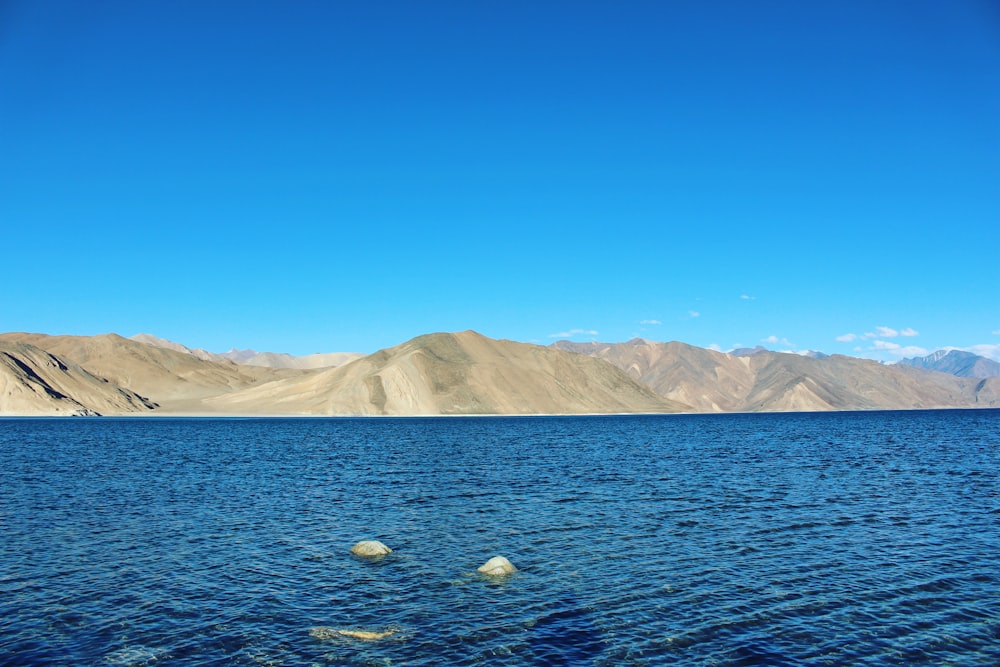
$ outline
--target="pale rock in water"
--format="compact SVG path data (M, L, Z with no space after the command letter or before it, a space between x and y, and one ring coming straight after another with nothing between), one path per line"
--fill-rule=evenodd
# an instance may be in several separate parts
M517 570L511 562L506 558L502 556L494 556L476 570L479 572L491 576L500 576L513 573Z
M327 640L339 637L347 637L367 641L376 641L387 637L397 633L399 631L392 629L381 631L369 631L361 630L339 629L319 626L312 628L309 634L316 639Z
M380 541L372 540L367 540L356 543L349 551L355 555L365 557L372 557L383 556L393 552L391 549Z

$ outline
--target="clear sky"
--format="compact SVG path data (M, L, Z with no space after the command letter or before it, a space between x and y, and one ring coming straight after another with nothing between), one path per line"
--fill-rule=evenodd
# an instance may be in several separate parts
M283 2L7 0L0 3L0 224L3 278L0 330L82 335L145 332L216 352L236 347L298 354L339 351L372 352L424 333L476 329L487 336L547 344L561 338L615 342L638 336L726 350L740 346L850 354L889 361L954 345L1000 358L1000 5L990 0L527 2Z

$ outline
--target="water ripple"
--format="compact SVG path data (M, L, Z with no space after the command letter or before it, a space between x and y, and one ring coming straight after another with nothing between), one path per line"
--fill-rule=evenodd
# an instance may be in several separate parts
M0 420L0 447L6 460L0 498L0 664L209 665L802 665L1000 664L1000 590L995 557L1000 549L1000 412L948 412L568 418L209 420L188 419ZM360 539L384 540L395 552L377 562L351 556L347 549ZM480 563L501 553L520 569L513 575L494 579L475 572Z

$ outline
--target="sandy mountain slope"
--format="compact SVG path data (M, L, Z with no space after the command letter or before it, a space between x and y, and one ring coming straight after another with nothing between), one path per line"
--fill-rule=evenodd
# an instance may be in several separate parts
M753 390L755 378L749 362L750 357L738 357L677 342L659 343L637 338L624 343L577 343L562 341L552 344L555 348L604 359L625 371L633 378L647 385L660 395L691 406L699 411L708 412L742 411L747 395Z
M298 369L302 370L335 367L364 356L359 353L346 352L340 353L320 353L303 356L296 356L284 353L258 352L251 350L232 350L226 353L217 354L198 348L192 349L175 342L144 333L133 335L130 339L136 341L192 355L200 359L222 363L233 362L237 364L273 368Z
M153 402L91 373L74 362L25 343L0 341L0 414L11 415L129 414L134 413L146 413L157 407Z
M665 397L686 403L701 411L805 411L963 407L998 407L996 378L979 381L839 355L817 358L784 353L762 352L747 356L734 356L675 342L663 343L635 339L621 344L557 342L555 347L608 360Z
M200 348L189 348L181 344L146 333L141 333L130 337L129 339L135 341L191 355L203 360L218 362L223 362L227 359L221 355L209 352Z
M131 340L112 334L90 337L16 333L0 334L4 354L0 377L0 414L71 414L81 412L116 414L149 410L169 414L435 415L440 414L558 414L698 411L715 412L1000 407L1000 377L966 378L922 369L839 356L816 358L763 351L747 356L735 356L678 343L656 343L640 339L618 344L560 342L548 347L491 339L470 331L426 335L335 368L310 370L279 369L203 359L189 351Z
M342 366L305 377L276 382L204 401L221 412L276 414L427 415L450 414L560 414L650 412L677 412L688 407L663 399L610 364L600 360L534 345L490 339L472 331L425 335Z
M296 356L285 353L259 352L254 352L250 355L239 359L232 359L237 363L252 366L259 366L271 368L298 369L305 370L337 367L366 355L358 353L345 352L341 353L319 353L302 356ZM226 357L228 353L221 356Z
M197 411L201 399L238 390L263 382L300 375L301 371L279 370L238 365L231 362L214 362L201 359L189 354L124 338L115 334L107 334L90 337L78 336L49 336L41 334L9 333L0 335L0 341L28 343L64 358L72 360L92 373L108 379L115 384L148 397L157 403L166 411Z
M993 407L986 393L981 397L975 386L978 382L939 373L926 372L857 358L835 355L825 359L813 359L796 355L771 352L750 357L756 376L754 390L747 396L745 409L774 411L880 409L922 409L952 407ZM987 398L987 405L982 405L981 398Z

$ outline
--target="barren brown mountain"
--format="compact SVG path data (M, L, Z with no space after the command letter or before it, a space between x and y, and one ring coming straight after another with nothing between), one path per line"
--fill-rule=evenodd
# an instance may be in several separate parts
M1000 383L997 378L975 380L840 355L819 358L765 351L746 356L737 356L695 347L677 342L659 343L638 339L618 344L557 342L554 347L607 360L665 397L685 403L706 412L755 411L807 411L968 407L1000 407Z
M5 341L0 341L0 414L17 415L54 415L148 413L156 407L155 403L90 372L71 360L63 358L29 344Z
M743 357L676 343L657 343L638 339L618 344L561 342L549 347L493 339L470 331L425 335L334 368L308 370L280 369L238 364L210 353L197 354L180 345L142 342L111 334L89 337L16 333L0 334L3 357L0 414L125 414L155 409L155 414L307 415L551 414L848 410L971 407L1000 407L1000 378L963 378L936 372L842 356L818 358L762 351Z
M205 405L223 412L383 415L486 414L552 414L666 412L689 410L687 406L662 398L615 367L603 361L535 345L491 339L471 331L425 335L345 365L302 378L289 379L206 400Z
M251 350L234 351L218 354L201 349L192 349L178 343L145 333L131 336L132 340L192 355L204 360L225 363L229 361L242 365L268 367L266 368L304 369L330 368L345 364L365 355L350 352L320 353L302 356L294 356L286 353L258 352Z
M92 336L50 336L42 334L10 333L0 335L0 341L27 343L67 359L71 359L94 374L106 378L117 385L151 398L160 405L160 412L199 412L201 399L242 389L263 382L299 375L302 371L272 369L238 365L228 361L218 362L208 361L189 354L124 338L115 334Z

